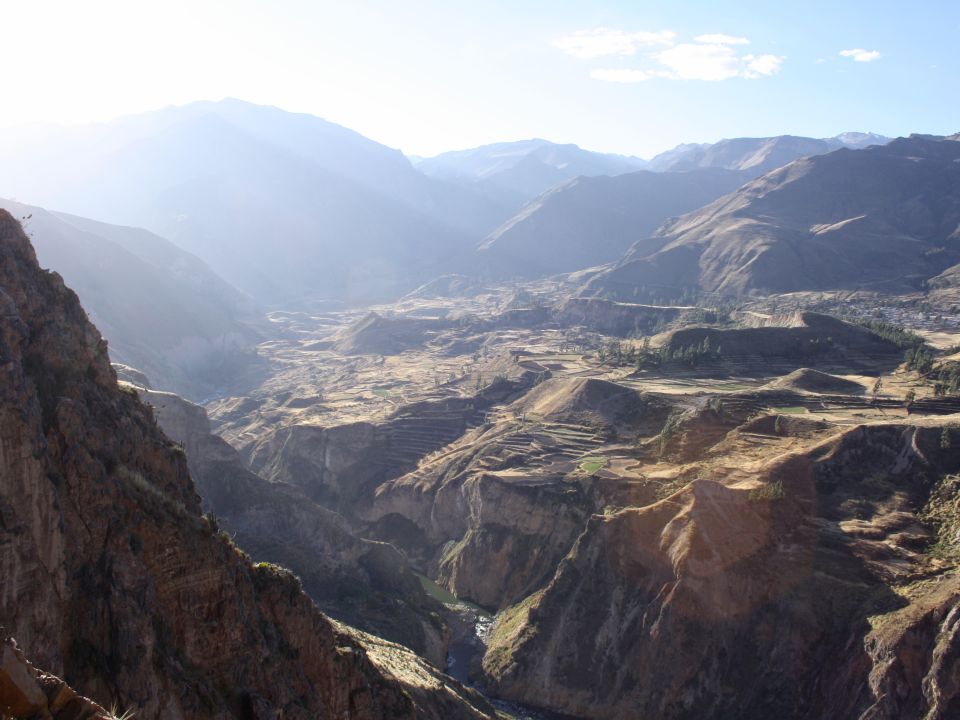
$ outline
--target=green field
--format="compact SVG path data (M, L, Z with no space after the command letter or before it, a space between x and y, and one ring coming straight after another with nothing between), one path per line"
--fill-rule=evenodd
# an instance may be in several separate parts
M607 466L608 462L606 458L595 456L590 456L582 459L579 464L579 469L586 474L591 475L603 468Z

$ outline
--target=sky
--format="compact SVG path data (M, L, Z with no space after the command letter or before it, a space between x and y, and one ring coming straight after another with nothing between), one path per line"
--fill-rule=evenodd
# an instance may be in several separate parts
M917 132L951 134L960 130L960 54L956 50L960 24L954 1L890 2L791 0L632 2L398 0L0 0L5 29L0 55L4 89L0 103L0 127L40 122L79 124L191 102L232 97L323 117L406 153L423 156L495 142L540 137L596 150L648 157L683 142L713 142L722 138L787 134L826 137L845 131L869 131L895 136Z

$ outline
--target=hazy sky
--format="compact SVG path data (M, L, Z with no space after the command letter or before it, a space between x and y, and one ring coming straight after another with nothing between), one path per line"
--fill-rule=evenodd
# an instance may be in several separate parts
M894 136L914 132L951 133L960 130L960 54L957 50L960 27L956 2L763 1L747 2L604 2L327 0L1 0L4 34L0 55L4 81L0 126L39 121L79 123L203 99L232 97L318 115L409 153L424 155L503 140L540 137L599 150L648 156L682 142L714 141L723 137L784 134L827 136L846 130L868 130Z

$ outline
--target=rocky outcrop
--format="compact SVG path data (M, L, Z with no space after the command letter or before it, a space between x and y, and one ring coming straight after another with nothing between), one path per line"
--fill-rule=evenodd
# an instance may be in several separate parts
M37 669L26 659L12 638L6 638L0 648L0 718L41 718L45 720L114 720L114 716L96 703L78 694L61 679Z
M939 443L940 428L882 424L853 429L808 451L771 460L748 481L729 485L702 477L661 502L593 518L548 585L498 617L483 664L489 686L506 696L590 718L840 718L951 718L960 709L960 591L954 562L936 558L927 549L936 536L921 514L937 479L960 469L960 455Z
M275 563L292 570L302 581L305 591L325 612L346 623L408 647L443 669L446 662L446 641L450 632L442 618L445 608L427 595L403 556L390 545L358 538L340 515L317 504L299 488L284 482L267 482L246 468L235 449L212 433L205 410L173 394L137 389L139 396L154 409L159 425L170 438L182 445L205 510L216 515L218 524L256 561Z
M147 389L152 389L152 384L144 373L137 369L121 363L112 362L112 366L117 375L118 381L132 384Z
M247 369L257 360L253 347L261 336L250 322L255 308L250 300L221 279L208 265L164 238L142 229L109 224L0 199L0 207L17 217L24 217L41 266L60 272L68 284L77 293L95 325L109 343L111 359L147 371L159 387L195 397L209 396L232 373Z
M202 512L182 451L160 432L149 409L134 394L119 389L102 339L87 319L77 299L57 275L42 271L21 228L7 213L0 213L0 469L3 475L0 485L0 622L34 663L63 678L78 692L104 703L134 709L144 718L388 717L473 718L493 715L481 700L401 647L355 634L320 613L293 576L270 565L254 566Z
M371 509L365 513L371 535L381 537L397 545L455 595L494 610L522 598L548 579L579 533L591 509L588 495L579 487L555 481L511 481L473 468L461 473L453 470L464 458L457 458L445 467L441 462L382 486Z

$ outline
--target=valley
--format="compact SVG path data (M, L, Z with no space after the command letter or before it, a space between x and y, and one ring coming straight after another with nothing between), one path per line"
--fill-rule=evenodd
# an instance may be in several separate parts
M960 136L746 137L680 145L647 160L531 138L416 159L321 118L225 99L5 140L0 130L0 191L42 204L0 200L0 640L0 720L11 717L281 720L285 718L556 720L811 720L815 718L950 720L960 711Z
M726 713L723 699L707 687L689 710L669 707L670 694L652 693L628 667L649 662L635 652L661 652L664 674L704 661L673 640L627 641L651 621L636 614L659 594L660 613L680 613L670 633L691 632L682 614L708 610L702 632L761 632L770 613L787 612L809 590L844 606L842 613L812 605L810 623L833 623L845 642L862 642L866 654L844 673L882 672L871 649L881 636L858 625L891 627L884 639L894 647L921 620L920 609L958 601L956 557L930 552L939 531L925 519L932 493L953 485L953 436L960 400L936 395L931 382L903 365L904 346L868 329L877 298L825 295L757 297L712 308L708 297L691 306L571 302L572 279L476 285L453 298L429 285L392 304L345 312L272 313L275 336L256 348L264 368L207 405L213 430L235 447L248 467L271 483L294 486L313 501L341 515L354 536L391 544L444 605L447 671L490 694L574 717L630 717L638 705L661 717L687 717L687 712ZM895 319L929 317L921 329L945 348L959 340L949 306L930 311L926 298L903 296ZM820 680L805 659L813 641L787 631L766 643L789 643L796 669L788 680L767 678L785 698ZM610 682L609 661L625 668L616 674L622 705L606 705L600 683ZM595 642L620 643L622 657L578 655ZM739 717L762 717L772 706L758 695L754 712L737 691ZM915 671L928 678L952 672L941 660L922 661ZM718 683L744 683L731 666L710 667ZM837 668L851 661L829 643L821 649ZM866 324L849 324L819 312L840 309ZM721 576L751 568L735 592ZM850 476L851 466L872 456L877 468ZM748 588L752 572L767 579L761 595ZM716 352L681 353L705 340ZM317 600L336 616L335 602ZM865 700L847 696L848 709ZM941 643L953 631L940 625Z

